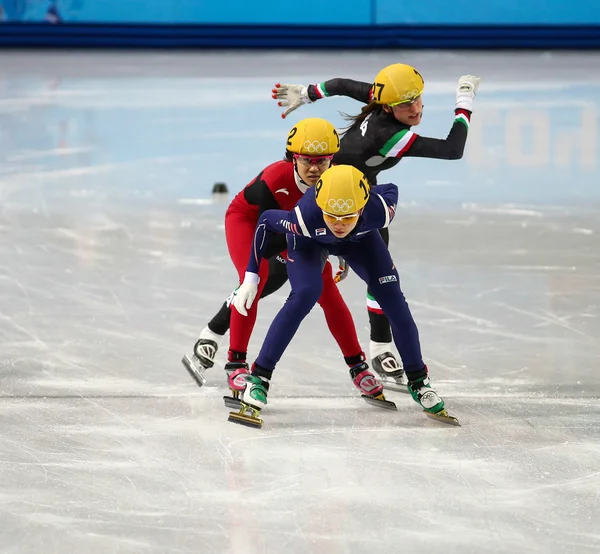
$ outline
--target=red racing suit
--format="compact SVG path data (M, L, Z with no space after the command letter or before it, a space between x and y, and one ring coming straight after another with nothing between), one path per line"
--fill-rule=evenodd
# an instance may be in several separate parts
M267 166L259 175L234 197L226 212L225 219L226 238L230 256L238 272L240 283L244 280L248 260L253 249L253 243L256 226L262 213L268 209L292 210L308 188L296 176L293 162L282 160ZM362 353L351 314L333 279L331 264L327 260L322 274L323 286L322 293L318 301L324 312L327 324L349 365L354 365L362 361ZM258 300L267 281L269 269L268 262L264 257L259 266L258 273L260 280L256 298L246 317L233 308L231 315L229 360L245 360L248 344L256 321ZM286 250L285 234L273 237L277 242L268 248L270 255Z

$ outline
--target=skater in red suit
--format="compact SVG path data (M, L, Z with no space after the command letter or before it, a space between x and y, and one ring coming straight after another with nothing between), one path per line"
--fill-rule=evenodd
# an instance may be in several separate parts
M254 239L256 226L263 212L270 209L292 210L306 191L317 183L323 172L329 168L334 154L339 150L339 138L336 130L329 122L318 118L309 118L301 121L292 128L288 135L285 158L268 166L233 199L226 212L225 221L226 240L231 258L238 272L240 283L244 281L248 259L254 248ZM351 369L360 367L364 374L361 380L355 382L363 394L370 397L380 396L383 388L375 379L364 362L365 357L359 344L353 319L334 281L331 264L327 261L322 274L323 290L318 302L324 311L328 326L343 354L346 363ZM225 367L233 397L237 398L245 386L245 376L250 372L246 361L248 344L257 318L257 301L246 313L242 314L235 310L231 310L230 343L227 363ZM213 365L214 355L219 345L219 338L206 327L194 348L194 357L184 357L183 363L199 384L203 384L204 369ZM280 240L269 244L269 248L259 265L257 295L259 299L269 277L269 261L265 258L277 256L286 250L285 236L281 235ZM277 264L284 267L280 260Z

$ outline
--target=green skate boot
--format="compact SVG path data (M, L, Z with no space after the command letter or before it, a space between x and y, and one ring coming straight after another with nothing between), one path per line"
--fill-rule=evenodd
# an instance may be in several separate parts
M444 406L444 400L437 394L436 390L432 388L429 377L426 375L413 381L409 381L407 387L414 401L420 404L424 412L428 417L453 425L460 426L458 419L449 415Z
M263 421L259 416L261 411L267 404L267 394L269 387L269 382L255 375L249 375L245 377L246 382L246 386L241 395L239 412L230 412L228 421L251 427L262 428Z

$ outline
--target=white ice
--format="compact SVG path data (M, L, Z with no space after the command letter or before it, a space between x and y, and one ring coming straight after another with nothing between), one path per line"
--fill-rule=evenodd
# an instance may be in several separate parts
M338 53L3 53L0 58L0 323L3 349L0 386L0 551L20 553L112 552L229 554L396 553L600 553L600 309L600 169L599 165L600 55L593 53L342 52ZM342 126L341 112L355 113L360 106L352 100L331 99L303 108L284 121L269 94L274 82L317 82L337 75L369 80L381 66L397 61L415 64L426 78L425 115L419 133L443 137L451 125L455 83L462 73L482 75L466 157L460 162L407 159L385 177L401 186L401 207L391 230L391 248L417 323L432 379L463 426L457 429L427 419L407 394L389 393L399 412L380 411L360 401L318 307L309 315L276 371L261 431L227 423L222 351L202 390L192 382L179 361L236 282L224 241L223 216L227 204L210 197L213 182L225 181L234 195L264 166L282 156L286 130L302 116L323 116ZM363 285L353 274L340 287L354 314L363 346L369 344ZM263 301L249 353L255 356L272 318L285 299L287 289Z

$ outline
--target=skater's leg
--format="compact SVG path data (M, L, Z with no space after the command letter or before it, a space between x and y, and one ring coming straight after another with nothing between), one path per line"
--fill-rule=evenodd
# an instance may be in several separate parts
M383 387L371 372L368 365L365 361L365 356L360 346L351 312L340 293L338 287L334 282L331 264L327 261L322 273L323 291L318 301L323 310L329 329L343 353L344 359L350 370L350 375L354 384L363 395L385 401L383 394Z
M230 307L230 296L222 305L220 309L201 332L197 341L194 346L194 354L197 361L197 365L207 369L213 367L216 354L226 333L230 327L231 310ZM287 273L285 265L285 259L280 256L273 256L269 261L269 274L260 298L264 298L276 291L287 281ZM199 366L196 370L201 371Z
M288 274L291 286L291 291L287 301L275 317L270 326L257 358L252 367L251 376L246 378L247 384L241 398L244 405L243 410L247 408L253 410L255 417L266 405L270 381L276 365L294 336L302 321L310 311L319 298L322 288L322 280L321 276L324 258L321 246L316 243L307 241L302 241L304 249L290 251L288 266Z
M286 259L279 255L269 258L269 276L260 297L262 299L272 294L281 288L288 280Z
M255 367L265 370L262 376L270 378L270 375L294 336L301 323L320 297L323 286L322 279L322 268L324 263L322 247L316 243L302 240L302 248L289 251L289 260L287 266L287 270L291 286L291 291L286 302L274 319L270 326L256 361Z
M229 328L230 318L230 310L227 300L204 329L203 327L198 339L194 346L194 354L199 363L206 369L213 367L216 355L224 336Z
M400 287L399 277L388 250L380 236L376 233L369 233L365 238L348 248L348 254L344 254L345 259L356 274L367 283L374 296L385 313L389 316L395 342L402 359L407 374L422 370L424 366L421 353L418 330Z
M437 413L444 409L444 402L431 387L421 352L418 330L404 296L401 290L399 276L388 250L380 236L370 232L349 254L344 256L350 266L369 286L374 296L390 319L395 343L401 356L409 383L409 390L415 400L428 412Z
M369 288L367 288L367 306L370 328L370 337L369 352L372 365L375 371L383 377L391 377L393 381L406 383L402 369L393 351L392 344L392 335L389 320L372 294ZM378 230L386 246L389 244L389 230L386 228Z
M240 284L243 280L251 251L256 222L229 212L225 220L225 229L228 248L232 260L238 272ZM231 310L229 361L245 362L248 343L256 321L258 300L256 300L248 311L248 315L244 316L235 310ZM257 296L260 297L267 281L269 270L269 260L262 260L258 271L259 279Z
M256 321L258 298L248 310L248 316L243 316L236 309L231 310L230 343L228 354L228 361L225 366L228 384L234 398L238 398L245 385L245 377L250 372L246 361L248 344ZM227 243L231 258L238 272L240 283L244 278L252 247L256 222L234 213L227 213L225 221L225 227ZM269 268L268 260L263 259L258 270L259 280L257 291L257 298L261 295L268 278Z
M318 302L323 310L329 330L339 346L347 363L355 362L352 366L363 361L363 353L358 340L356 329L350 310L341 295L338 288L333 279L331 263L327 260L322 275L323 290Z

